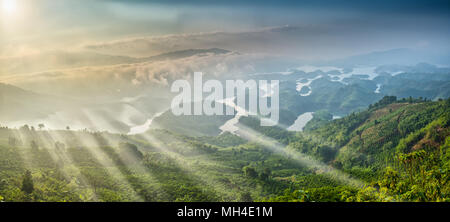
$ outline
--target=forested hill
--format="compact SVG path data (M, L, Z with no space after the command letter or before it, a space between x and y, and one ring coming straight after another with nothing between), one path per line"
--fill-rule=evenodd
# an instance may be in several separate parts
M244 127L238 133L252 133L264 141L275 139L276 143L262 143L258 140L248 141L235 135L227 133L212 137L191 137L162 130L151 130L143 134L131 136L100 132L64 130L45 130L44 126L37 128L25 125L19 129L0 128L0 200L7 201L450 201L449 171L450 167L449 138L450 100L428 101L413 98L398 100L394 97L387 96L364 111L350 114L346 117L331 121L311 121L307 131L295 133L276 127L261 127L257 119L246 117L241 118L240 123Z
M321 145L330 148L331 152L335 156L322 155L323 160L330 160L335 167L346 169L356 166L373 168L378 169L382 168L393 161L396 153L408 153L420 150L425 150L429 148L437 148L445 142L445 139L448 134L448 120L450 119L449 100L436 102L424 101L420 99L405 99L397 101L395 97L391 97L387 96L378 102L369 106L368 110L358 113L354 113L341 119L335 120L324 126L308 132L305 134Z
M450 189L449 179L450 161L450 133L449 129L450 111L450 99L434 102L411 98L398 100L394 97L387 96L375 104L371 105L368 110L350 115L315 128L302 134L296 135L297 139L289 143L288 147L308 154L358 178L363 180L373 187L367 187L367 192L375 194L367 200L392 200L449 201ZM292 199L292 194L286 194L283 198ZM354 200L355 196L345 200Z

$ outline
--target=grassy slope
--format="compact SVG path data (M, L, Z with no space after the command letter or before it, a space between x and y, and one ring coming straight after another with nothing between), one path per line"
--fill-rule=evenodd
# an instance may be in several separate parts
M7 201L200 201L270 200L275 201L346 201L387 200L371 190L360 190L346 186L327 176L314 173L315 171L299 164L291 158L272 153L260 145L246 142L230 134L213 137L188 137L166 131L154 130L144 135L130 137L116 134L64 131L44 131L12 130L2 128L0 132L0 197ZM388 189L387 193L397 199L430 201L448 199L448 178L438 175L446 175L449 163L448 151L449 141L448 135L449 101L408 103L404 101L391 103L381 101L370 109L329 123L324 126L309 132L295 135L280 128L264 128L245 118L242 123L252 125L255 130L278 139L292 149L308 154L370 184ZM29 195L21 191L21 178L26 169L31 170L35 184L35 191ZM127 162L121 143L135 144L144 156ZM16 137L19 132L23 137L15 145L9 141L9 137ZM30 148L31 139L38 143L38 149ZM390 165L393 170L386 174L385 167ZM56 146L56 139L63 144L63 148ZM425 191L424 186L434 186ZM439 192L429 192L439 188ZM415 187L411 184L424 184Z

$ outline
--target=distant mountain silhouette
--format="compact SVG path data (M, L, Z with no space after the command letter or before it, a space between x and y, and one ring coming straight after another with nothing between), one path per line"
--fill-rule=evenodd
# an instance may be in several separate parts
M418 63L425 62L435 64L448 64L450 58L449 54L440 55L442 54L429 53L424 51L405 48L398 48L384 51L378 51L352 56L346 58L329 61L325 62L320 62L320 64L324 65L345 66L343 67L352 66L356 66L360 65L365 66L375 66L392 64L403 65L414 65Z

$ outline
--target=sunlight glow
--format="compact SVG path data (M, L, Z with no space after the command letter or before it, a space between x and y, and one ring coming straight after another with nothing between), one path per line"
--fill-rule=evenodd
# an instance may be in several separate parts
M83 147L85 147L88 152L97 160L99 164L101 164L103 169L105 169L110 176L117 182L122 185L124 185L124 189L128 190L128 191L132 192L132 195L139 199L137 200L141 202L145 199L137 192L135 187L128 181L126 175L120 171L119 167L114 163L100 147L102 146L93 135L89 134L81 135L73 132L74 137L81 142Z
M353 178L349 175L322 162L315 159L308 155L298 152L294 150L290 150L286 149L285 145L281 144L277 141L258 132L240 123L240 129L238 135L250 141L256 142L262 145L267 149L279 154L284 155L291 158L295 160L299 163L315 171L315 173L328 175L329 176L354 187L359 188L364 187L364 182L355 178Z
M198 164L194 164L187 159L182 155L175 152L169 149L167 145L167 141L163 141L153 136L149 133L139 134L139 136L144 138L144 140L150 144L157 150L162 154L166 156L175 161L176 167L180 168L187 174L191 175L192 179L205 185L208 189L212 189L216 193L220 193L223 197L227 196L226 190L230 190L223 184L224 183L214 179L210 174L205 172L206 171L201 172L199 168ZM219 165L219 163L215 162L204 157L196 156L195 159L205 164ZM190 146L190 145L172 136L173 142L181 142L186 146Z
M12 14L16 12L18 8L17 1L15 0L2 0L2 7L3 11L7 14Z

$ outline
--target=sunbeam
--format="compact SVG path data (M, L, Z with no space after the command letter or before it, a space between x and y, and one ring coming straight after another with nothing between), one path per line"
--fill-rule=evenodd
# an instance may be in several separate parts
M79 141L80 141L83 146L87 151L91 153L94 158L98 161L113 179L121 184L125 185L125 186L133 195L137 197L139 201L143 201L143 198L135 191L133 187L128 181L125 176L118 168L112 160L100 149L98 147L103 145L90 135L86 134L86 135L81 136L76 133L72 133L72 137L73 136Z
M276 153L281 154L285 156L293 158L301 164L308 167L317 169L315 173L320 173L328 175L341 181L347 184L358 188L362 188L364 186L364 182L350 177L350 176L334 168L312 158L304 154L297 152L293 150L287 150L285 146L281 144L277 141L258 132L250 128L240 124L240 129L237 134L248 140L253 142L260 143L264 147Z
M196 179L200 180L211 188L217 193L219 193L224 196L227 194L223 191L228 189L220 182L215 180L208 176L208 173L204 172L200 172L202 169L195 169L197 166L189 161L187 161L185 157L175 152L171 151L166 142L161 141L148 133L143 134L139 134L139 136L144 138L149 143L160 152L168 156L177 162L178 167L182 168L186 172L191 175ZM206 164L219 164L202 157L196 156L196 160L197 160ZM173 138L173 142L183 142ZM221 189L217 189L218 186Z
M82 187L85 187L91 190L93 190L92 186L83 175L78 166L74 162L69 153L66 152L65 144L68 144L65 135L67 135L67 132L64 133L56 131L47 132L47 133L53 143L54 147L50 152L55 153L52 155L56 155L58 159L62 160L64 165L58 167L62 168L63 171L70 181L72 180L72 177L76 178ZM98 201L97 195L93 192L93 201ZM60 143L64 144L64 147L57 147L60 141L63 141ZM66 169L68 165L71 169ZM49 144L49 146L53 144Z

